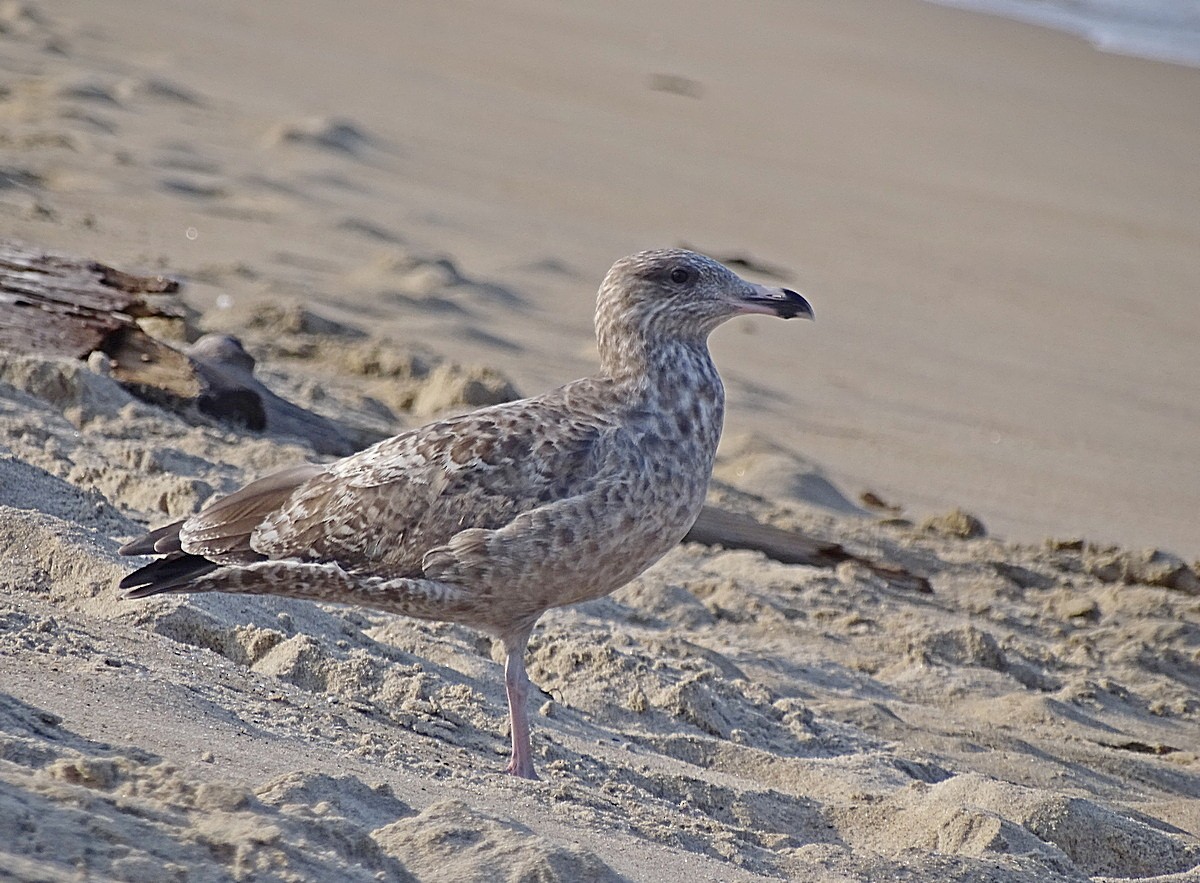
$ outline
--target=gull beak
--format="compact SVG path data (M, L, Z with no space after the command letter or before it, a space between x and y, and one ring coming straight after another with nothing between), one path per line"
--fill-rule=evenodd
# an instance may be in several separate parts
M770 287L749 283L747 289L739 299L739 312L771 315L786 319L797 317L815 319L812 307L802 295L790 289Z

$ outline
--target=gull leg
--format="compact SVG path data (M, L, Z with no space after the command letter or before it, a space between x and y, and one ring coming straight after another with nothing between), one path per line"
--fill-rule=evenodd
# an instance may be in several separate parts
M515 635L502 638L506 652L505 673L505 683L509 710L512 748L511 759L505 771L510 775L530 779L538 779L533 767L528 706L528 698L530 683L523 661L532 625Z

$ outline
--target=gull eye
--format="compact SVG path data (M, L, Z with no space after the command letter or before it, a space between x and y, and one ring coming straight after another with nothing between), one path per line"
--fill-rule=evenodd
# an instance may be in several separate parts
M674 283L682 285L688 282L693 278L693 274L687 269L683 267L676 267L671 271L669 279Z

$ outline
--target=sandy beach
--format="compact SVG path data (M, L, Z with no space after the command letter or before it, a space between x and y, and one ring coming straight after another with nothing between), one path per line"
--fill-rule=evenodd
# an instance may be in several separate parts
M136 604L119 600L119 542L266 472L318 456L298 439L194 423L137 399L83 363L0 354L0 878L39 880L1139 880L1184 881L1200 864L1200 518L1200 390L1195 357L1200 321L1200 70L1103 54L1067 35L920 2L778 3L698 10L691 4L262 4L60 0L0 8L0 237L180 280L194 330L238 333L269 387L368 440L469 404L464 377L531 395L593 371L594 289L613 259L642 248L683 244L732 263L748 278L802 290L817 310L815 326L738 318L711 340L728 392L727 430L710 498L731 509L927 578L928 595L849 562L830 568L782 564L757 553L686 544L613 598L547 615L530 645L540 783L506 780L503 684L492 646L467 629L278 599L176 598ZM987 536L962 537L956 507L981 519Z

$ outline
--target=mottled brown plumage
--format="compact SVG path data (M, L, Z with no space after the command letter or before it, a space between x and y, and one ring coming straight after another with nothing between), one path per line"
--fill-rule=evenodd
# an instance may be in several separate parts
M164 555L120 582L134 599L164 592L267 593L371 607L421 618L461 622L501 638L507 650L506 677L513 741L509 773L534 778L529 738L524 650L533 624L546 609L600 597L625 584L678 543L695 519L703 502L722 425L724 389L707 349L707 335L724 320L741 313L812 317L808 304L795 292L752 285L709 258L679 249L642 252L615 263L600 288L596 318L602 372L540 396L478 410L404 433L327 466L302 465L253 483L182 521L157 530L125 546L121 553Z

